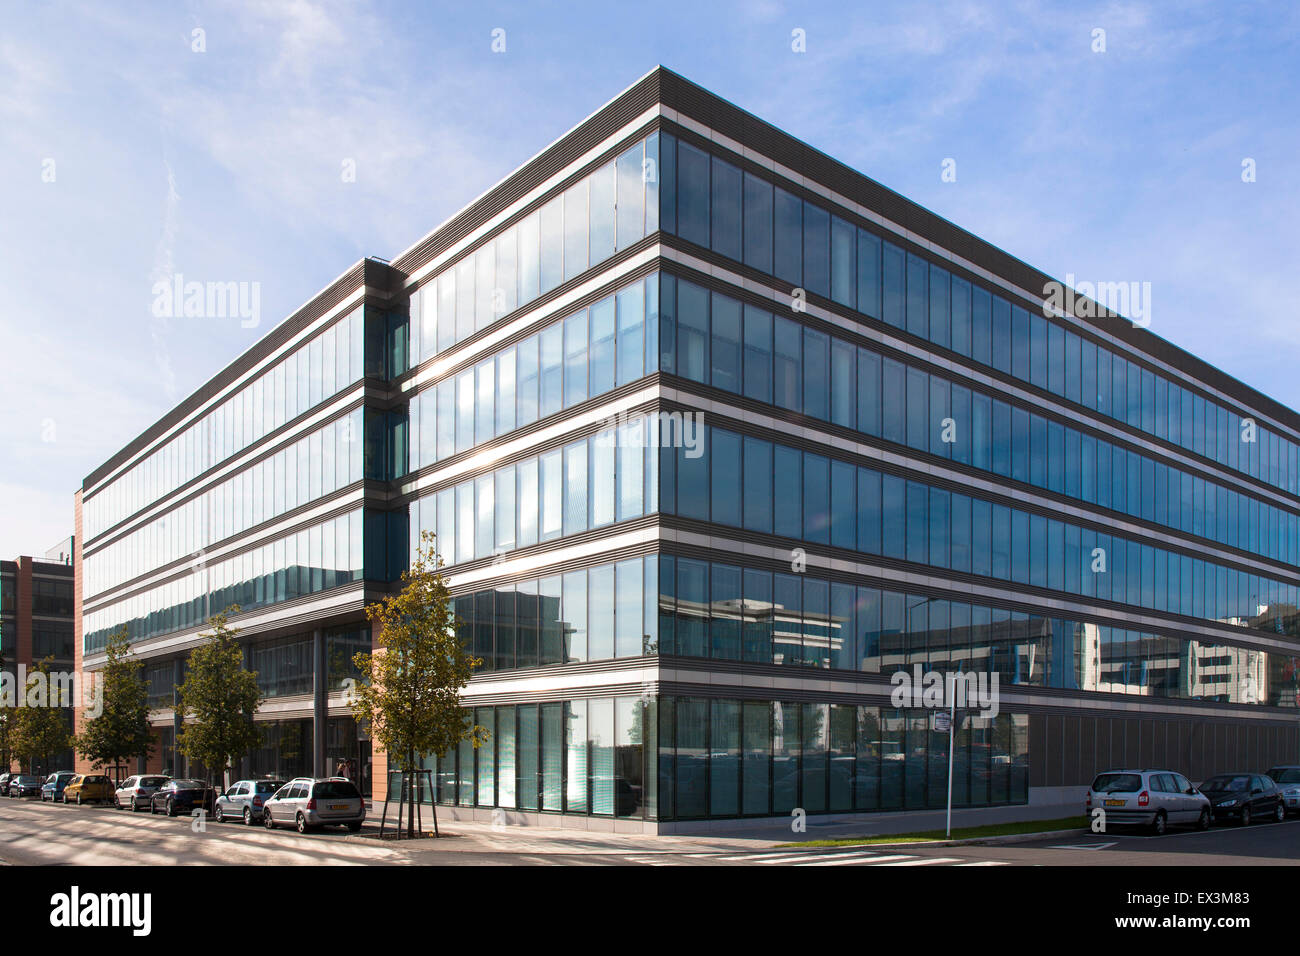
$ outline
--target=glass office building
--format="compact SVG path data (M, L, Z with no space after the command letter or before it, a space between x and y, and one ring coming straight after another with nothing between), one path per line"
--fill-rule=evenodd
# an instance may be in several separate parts
M959 708L952 751L954 801L963 806L1067 802L1102 768L1167 765L1195 777L1299 758L1300 416L1117 315L1045 308L1048 277L665 69L655 70L391 263L366 259L89 478L79 495L80 654L94 667L106 635L125 625L156 671L160 732L174 733L170 693L207 614L234 601L273 726L250 768L326 770L355 757L380 800L387 766L349 724L332 660L369 639L360 607L389 591L424 529L436 533L463 639L484 662L464 694L467 717L491 732L486 745L428 757L436 800L461 815L676 831L765 817L933 808L946 800L950 738L937 730L932 701L892 697L894 674L975 674L1000 691L997 708Z

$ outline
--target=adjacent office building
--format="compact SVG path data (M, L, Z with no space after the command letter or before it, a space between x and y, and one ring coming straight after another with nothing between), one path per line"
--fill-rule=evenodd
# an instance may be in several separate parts
M671 831L792 813L841 814L942 806L950 748L932 696L896 697L893 675L974 674L999 695L956 710L953 798L963 807L1057 801L1108 766L1172 766L1194 777L1299 758L1300 416L1119 316L1045 308L1047 276L667 70L656 69L393 261L363 260L87 478L77 497L78 656L97 667L107 635L125 625L150 670L163 763L177 768L172 690L209 614L235 602L248 660L265 691L266 746L247 760L247 773L333 772L341 763L383 799L387 764L356 731L341 690L353 653L373 640L361 607L391 591L423 529L435 531L464 640L484 662L464 694L467 717L491 731L486 745L428 757L438 801L459 814Z
M26 676L43 663L51 674L71 674L74 666L74 594L73 541L69 538L56 545L40 558L22 555L11 561L0 559L0 656L16 702L27 690ZM11 769L45 773L73 768L73 751L69 748L47 756L22 761L14 754L10 766L0 767L0 772ZM66 716L71 730L73 714L70 700Z

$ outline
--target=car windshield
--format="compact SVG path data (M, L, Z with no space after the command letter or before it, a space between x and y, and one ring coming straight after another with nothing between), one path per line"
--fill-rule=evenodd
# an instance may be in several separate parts
M1121 773L1108 773L1099 775L1092 784L1092 791L1101 793L1118 792L1129 792L1141 790L1141 778L1139 774Z
M1269 771L1268 775L1278 784L1285 784L1300 783L1300 767L1295 767L1291 768L1280 768Z
M285 784L278 781L262 781L257 783L254 792L260 794L273 793Z
M158 787L162 785L166 782L167 778L160 776L142 777L139 785L143 787Z
M320 798L356 798L360 796L355 786L349 782L343 781L326 781L315 784L313 795Z
M193 779L183 779L174 781L174 789L180 790L183 789L203 789L208 785L202 781Z
M90 776L85 779L84 783L97 784L103 784L109 782L107 778L103 776Z
M1207 779L1201 789L1212 791L1242 792L1250 789L1250 778L1245 775L1221 775Z

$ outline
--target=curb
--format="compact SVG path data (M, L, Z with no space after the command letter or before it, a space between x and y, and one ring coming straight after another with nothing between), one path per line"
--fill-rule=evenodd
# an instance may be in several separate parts
M832 849L869 848L946 847L1012 844L1046 838L1053 838L1075 836L1087 831L1082 826L1075 828L998 836L981 837L953 840L919 841L901 841L893 843L877 843L843 844L832 847L817 847L813 849L825 850ZM784 848L791 849L798 845L785 844Z

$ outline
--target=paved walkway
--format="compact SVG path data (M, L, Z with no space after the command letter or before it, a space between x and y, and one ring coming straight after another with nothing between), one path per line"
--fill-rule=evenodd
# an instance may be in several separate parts
M944 829L944 810L876 814L851 820L831 817L808 816L806 832L796 833L786 821L728 821L726 828L701 833L654 835L613 833L540 825L494 825L489 823L451 820L445 809L439 814L439 830L451 839L412 842L411 846L431 849L435 841L441 850L520 852L621 852L640 849L676 851L721 852L774 849L775 844ZM1081 831L1085 825L1081 807L1074 805L1020 806L953 810L952 828L1076 817ZM384 806L380 802L368 813L367 830L378 825ZM432 819L426 811L424 819L426 829L432 831ZM348 839L371 841L373 837L361 836Z

